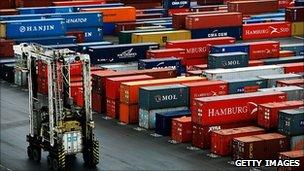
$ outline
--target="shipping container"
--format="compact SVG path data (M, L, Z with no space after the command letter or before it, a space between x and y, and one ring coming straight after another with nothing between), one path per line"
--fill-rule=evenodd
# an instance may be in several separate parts
M109 63L126 62L138 61L140 59L145 59L146 57L146 52L149 50L153 49L157 49L159 48L159 44L155 43L140 43L136 44L132 44L116 45L101 46L89 47L87 53L88 54L90 55L91 63L96 65L97 64Z
M268 23L264 23L244 24L243 27L243 37L242 35L243 40L260 39L277 38L286 37L290 37L291 35L291 23L287 22L266 22Z
M53 49L68 49L72 51L76 52L78 48L77 44L62 44L58 45L50 45L46 46L49 47Z
M115 7L120 7L125 5L122 3L105 3L107 4L103 4L87 5L81 5L73 6L73 11L75 12L79 12L83 9L96 8L100 8Z
M160 113L156 113L156 120L155 133L156 133L163 136L171 136L172 122L173 119L176 118L182 117L186 116L187 117L191 116L191 114L190 110L182 110L182 111L164 112Z
M223 1L225 0L197 0L198 5L218 5L223 4Z
M195 29L218 28L216 27L231 27L242 26L243 20L242 13L234 12L230 12L232 13L223 13L213 14L195 15L191 15L186 17L186 29L192 30Z
M290 144L291 142L290 146L290 149L293 150L303 150L304 148L304 135L300 135L298 136L294 136L290 137Z
M257 1L236 1L228 2L227 7L228 5L228 11L231 12L240 12L244 14L245 15L261 14L264 13L277 12L278 10L278 1L276 0L261 0Z
M118 100L107 98L106 101L106 115L111 118L114 119L119 117L119 112L120 104L119 100Z
M302 78L303 79L299 79L283 80L278 80L277 83L277 87L293 86L298 86L304 88L304 79Z
M199 29L195 29L191 30L191 33L192 39L206 38L223 37L233 37L238 40L242 39L242 31L243 31L241 26L237 26L239 27L221 27L211 28Z
M304 19L304 7L302 6L298 6L294 7L290 7L286 8L285 12L286 16L285 14L286 21L293 22L300 22L302 21L303 23Z
M273 160L278 159L278 153L280 152L289 150L289 140L286 136L276 133L270 133L266 134L262 134L243 137L234 138L233 141L232 145L233 149L233 159L236 160L245 160L249 159L262 160Z
M289 73L297 73L301 74L304 73L304 64L303 62L300 62L296 63L292 63L280 64L278 65L284 67L284 71L286 74Z
M269 129L276 129L278 126L278 116L279 110L283 110L290 109L298 108L302 106L304 106L304 102L300 100L298 101L292 101L280 102L270 103L260 104L258 107L258 125L264 128Z
M124 62L120 63L106 64L96 65L102 69L117 71L122 71L137 70L138 68L138 62L123 63Z
M113 45L113 43L111 42L105 41L102 41L98 42L94 42L80 43L76 44L78 45L78 50L76 51L83 53L85 53L88 48L88 47L99 46Z
M217 5L205 5L203 6L191 6L190 9L191 12L197 12L212 11L219 11L219 6Z
M0 58L7 57L14 57L14 48L13 50L14 41L10 40L0 39Z
M185 49L179 48L174 48L170 49L165 49L151 50L147 51L147 58L159 58L174 57L183 59L186 55L185 54Z
M85 40L85 33L81 31L69 31L71 32L66 32L66 35L69 36L75 36L76 38L76 42L79 43L83 43Z
M193 105L195 110L192 111L192 115L196 115L198 119L197 118L197 122L193 120L195 123L204 125L205 126L219 124L228 124L238 122L251 121L255 121L257 118L257 105L262 103L273 102L277 102L286 101L287 99L286 93L280 92L275 92L269 91L271 92L257 92L241 94L225 95L221 96L205 97L195 99Z
M55 6L68 6L83 5L94 5L103 4L107 1L103 0L79 0L77 1L65 1L53 2L51 3Z
M119 114L119 121L126 124L131 124L138 123L139 119L139 106L137 104L133 105L131 103L131 105L123 103L120 103Z
M57 36L61 36L65 35L66 29L66 25L64 21L64 19L39 19L35 20L25 20L5 21L1 21L0 24L0 37L2 38L11 39L15 39L35 37L46 37Z
M223 156L227 156L231 154L232 150L232 141L234 138L248 136L254 135L261 134L265 133L265 130L261 128L252 126L248 126L250 127L241 127L226 129L216 130L212 131L211 136L211 152L218 155Z
M294 36L303 36L304 34L304 22L293 22L291 26L291 35Z
M130 30L120 31L119 34L119 44L127 44L132 43L132 35L133 33L154 32L168 31L172 31L174 29L170 28L164 28L160 29L153 29L145 30L147 29L143 30Z
M304 133L303 125L304 115L304 108L300 108L302 109L292 109L282 110L279 112L278 123L278 131L286 135L292 136L299 135L303 135Z
M276 87L276 83L278 80L282 80L297 79L302 78L302 76L297 74L280 74L276 75L262 75L257 77L263 79L267 81L267 87L271 88L272 87Z
M73 8L71 7L26 7L24 8L17 8L18 12L22 15L27 14L39 14L56 13L69 13L73 12Z
M190 8L190 2L192 1L188 0L180 0L178 1L174 0L164 0L164 4L163 5L164 9L174 9L178 8L176 9L183 8Z
M190 31L184 30L180 30L176 31L167 31L157 32L139 33L133 33L132 36L132 43L139 43L152 42L156 42L160 44L160 46L164 46L168 41L180 40L184 40L191 39L191 35Z
M163 85L173 84L187 82L192 82L206 80L206 78L202 77L177 77L177 78L157 79L156 80L142 81L132 82L122 83L120 89L120 98L121 102L129 104L136 104L138 103L139 95L139 91L140 87L146 86Z
M304 163L304 151L302 148L301 150L289 151L279 153L279 159L282 160L298 160L301 162L299 163ZM304 165L303 164L301 165L296 167L290 166L280 166L278 167L278 171L302 171L304 169ZM303 4L304 6L304 2L303 0Z
M210 54L211 52L211 54L218 53L235 52L240 52L249 53L249 44L245 43L239 43L237 44L220 45L213 45L211 48Z
M48 37L34 38L30 38L14 39L15 44L28 43L36 43L42 45L52 45L69 44L75 44L76 42L76 37L74 36L59 36L57 37Z
M192 126L191 117L182 117L178 118L174 118L172 119L172 123L171 136L172 140L178 143L182 143L191 142L192 138Z
M134 7L128 6L125 6L121 7L116 7L98 8L90 8L82 9L79 11L86 12L99 12L103 14L103 22L107 22L111 23L120 22L135 21L136 19L136 10Z
M177 84L171 84L173 85L152 86L145 87L141 87L139 90L139 105L140 109L147 110L178 107L185 106L189 106L189 99L188 88L185 86Z
M263 66L264 64L265 63L261 60L249 60L249 66Z
M295 55L300 55L300 52L304 50L304 43L291 43L289 44L283 44L280 46L281 50L289 50L295 52Z
M149 110L139 109L138 116L139 126L148 129L154 129L156 126L156 114L159 113L168 112L172 112L188 110L188 107L184 107L186 106L182 107L168 108L159 109Z
M139 60L138 64L138 68L139 70L146 69L164 68L172 68L176 70L178 74L179 75L180 75L185 72L183 67L181 63L181 59L180 59L174 57L169 57L171 58L152 59L143 59Z
M227 52L223 53L219 53L209 54L208 59L208 69L223 68L233 68L248 67L248 63L249 61L247 53L241 52Z
M234 94L245 93L256 92L258 89L263 88L267 88L267 82L265 79L257 78L246 78L242 79L237 79L229 80L231 79L225 80L228 84L228 94Z
M268 65L266 66L262 66L246 67L242 68L224 69L212 69L204 70L203 76L204 74L208 79L213 80L232 80L237 78L238 79L244 79L256 77L260 75L265 75L265 73L269 74L270 75L280 74L284 74L284 68L281 66L272 65Z
M273 58L277 58L279 57L280 47L280 42L278 41L264 41L260 42L253 42L249 43L249 56L250 60L255 60Z
M200 64L207 64L207 59L209 54L210 48L210 46L214 45L225 44L231 44L235 43L235 38L229 37L221 37L217 38L206 38L189 40L171 41L167 42L166 47L167 48L182 48L186 50L186 55L192 58L198 58L201 60L202 60Z
M83 28L77 28L73 29L75 28L68 29L68 31L79 31L84 32L84 42L98 42L103 41L103 28L101 27L85 27Z
M251 15L250 17L251 19L255 19L270 18L276 18L285 17L285 12L276 12L274 13L261 14L255 15Z
M268 65L283 64L292 63L303 62L304 60L304 56L294 56L292 57L277 58L267 59L263 59L264 65Z
M5 15L17 15L18 13L19 12L15 9L0 9L0 16Z
M280 59L282 57L290 57L295 56L295 53L293 51L285 50L280 50L279 55Z
M287 95L287 99L290 100L303 100L304 98L304 89L300 87L294 86L289 86L287 87L280 87L268 88L260 89L257 91L262 92L285 92Z

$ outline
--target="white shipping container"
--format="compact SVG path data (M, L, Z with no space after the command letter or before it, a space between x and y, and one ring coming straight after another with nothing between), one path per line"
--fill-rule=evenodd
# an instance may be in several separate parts
M304 89L302 87L294 86L288 86L284 87L281 87L267 88L257 90L260 92L273 91L278 91L287 93L287 97L289 101L296 100L303 100L304 96Z
M205 70L203 73L203 75L207 77L210 80L225 80L244 79L253 78L258 76L265 75L271 75L284 74L284 69L282 66L272 65L267 65L265 66L261 66L245 67L241 68L225 69L213 69Z
M138 70L138 64L137 62L135 63L127 63L129 64L122 63L110 64L98 65L98 67L105 69L117 71L121 71L134 70Z
M302 78L302 76L297 74L282 74L274 75L270 75L266 74L268 75L259 76L257 77L267 80L267 87L271 88L272 87L276 87L276 82L279 80L297 79Z

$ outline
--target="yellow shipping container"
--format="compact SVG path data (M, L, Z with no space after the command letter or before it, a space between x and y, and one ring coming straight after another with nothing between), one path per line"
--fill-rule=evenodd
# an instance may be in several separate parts
M291 26L292 28L292 36L303 36L304 34L304 22L293 22Z
M136 43L151 42L155 42L160 44L160 46L164 46L167 41L180 40L186 40L191 39L191 32L186 30L176 30L178 31L173 31L155 32L137 33L133 33L132 36L132 43Z

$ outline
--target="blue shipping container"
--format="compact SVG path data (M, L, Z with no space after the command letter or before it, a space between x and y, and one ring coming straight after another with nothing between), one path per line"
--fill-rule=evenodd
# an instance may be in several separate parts
M192 1L188 0L164 0L164 6L163 4L164 9L171 9L186 8L190 8L190 2Z
M102 41L103 39L103 29L98 27L88 27L86 28L82 28L68 29L68 31L83 31L85 35L84 43L85 42L93 42Z
M4 21L0 22L1 28L6 31L4 31L0 33L0 37L2 38L13 39L20 38L41 37L61 36L65 35L66 31L66 25L64 21L64 19L40 19L38 20L24 20Z
M90 5L85 5L73 6L73 10L74 12L78 12L82 10L82 9L93 8L102 8L113 7L117 7L124 6L124 4L122 3L106 3L108 4L104 4Z
M88 51L87 52L90 56L92 65L93 64L116 63L119 62L130 62L137 61L140 59L145 59L146 57L146 52L149 50L153 49L157 49L159 48L159 44L155 43L139 43L137 44L133 44L113 45L105 46L89 47Z
M114 23L104 23L103 30L103 34L106 35L113 35L115 31L116 26L115 25Z
M172 22L167 22L163 23L153 23L150 25L155 26L163 26L167 28L172 28Z
M284 17L285 17L285 13L279 12L281 13L271 13L267 14L253 15L250 16L251 19L255 19L268 18Z
M73 7L57 7L53 6L55 7L35 7L21 8L17 8L17 9L20 15L21 14L39 14L56 13L69 13L74 12L73 9Z
M164 68L171 68L176 69L178 74L181 75L182 71L183 72L182 68L181 59L171 57L171 58L152 59L143 59L139 61L138 65L138 69L147 69Z
M4 21L17 20L28 20L41 19L45 18L45 14L29 14L27 15L3 15L1 16L0 14L0 21Z
M294 52L296 56L297 55L300 55L301 52L304 51L304 43L297 43L293 44L284 44L280 45L281 50L289 50Z
M265 66L266 65L272 65L281 64L290 63L303 62L304 60L304 56L295 56L291 57L278 58L262 59Z
M81 43L77 44L78 46L78 50L76 51L83 53L85 53L88 48L88 47L99 46L113 45L113 44L112 42L104 41L100 41L102 42L97 42Z
M295 0L294 6L304 6L304 0Z
M237 39L238 40L242 38L242 27L225 27L221 28L215 28L203 29L199 29L191 30L192 38L193 39L206 38L223 37L233 37Z
M75 44L76 42L76 37L74 36L61 36L57 37L52 37L34 38L20 39L16 39L12 40L17 44L24 43L35 43L43 45L52 45L69 44Z
M169 136L171 135L172 121L173 118L177 118L185 116L191 116L191 111L189 110L182 110L180 111L168 112L160 113L156 113L156 121L155 132L158 134L165 136Z
M211 52L209 53L217 53L234 52L241 52L248 53L249 51L249 44L243 43L240 43L238 44L221 45L213 45L211 48Z
M232 94L247 93L248 91L252 91L252 89L256 89L267 88L267 81L266 79L258 78L239 79L238 79L236 77L236 80L223 80L227 82L228 82L228 94Z

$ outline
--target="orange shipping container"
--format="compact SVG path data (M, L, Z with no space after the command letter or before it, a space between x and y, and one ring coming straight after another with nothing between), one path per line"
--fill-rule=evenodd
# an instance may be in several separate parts
M119 120L124 123L128 124L131 123L137 123L138 121L139 106L137 104L133 105L129 105L124 103L120 103L120 107Z
M103 22L113 23L118 22L136 21L136 10L134 7L128 6L124 6L126 7L117 7L99 8L93 8L83 9L80 11L87 12L99 12L103 14Z
M204 77L195 76L191 77L180 77L176 78L160 79L144 81L138 81L122 83L120 87L120 100L122 103L133 104L137 104L138 102L138 96L139 88L143 86L162 85L168 84L181 83L190 82L208 80Z

